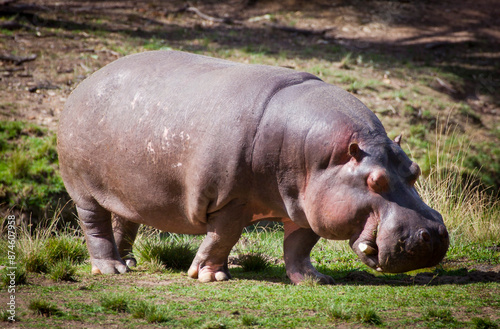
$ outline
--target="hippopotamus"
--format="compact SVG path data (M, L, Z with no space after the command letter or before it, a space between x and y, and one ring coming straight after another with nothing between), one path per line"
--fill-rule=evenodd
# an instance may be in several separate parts
M380 272L397 273L437 265L447 252L449 240L442 216L423 202L413 185L420 174L419 166L408 158L400 146L400 139L391 140L376 115L351 94L310 74L283 67L245 64L178 51L150 51L120 58L97 71L81 83L68 98L58 127L58 149L61 175L68 193L75 203L90 255L93 273L123 273L129 270L125 260L141 223L163 231L181 234L206 235L188 271L188 275L202 282L221 281L231 279L228 267L228 255L246 227L262 220L283 222L284 231L284 257L286 272L291 281L297 284L309 277L326 284L334 283L332 278L317 271L310 262L310 252L320 237L336 240L348 240L352 249L366 265Z

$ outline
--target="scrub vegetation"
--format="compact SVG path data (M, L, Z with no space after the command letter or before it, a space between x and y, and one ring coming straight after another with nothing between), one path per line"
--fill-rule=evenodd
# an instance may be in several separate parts
M476 35L465 37L440 23L469 24L467 3L454 3L451 11L446 4L395 1L345 2L331 7L315 0L309 2L241 1L241 8L225 1L199 1L192 5L215 18L226 16L234 22L203 19L181 1L157 2L123 2L118 6L106 1L89 4L24 1L8 1L0 5L1 64L0 113L0 250L8 250L7 215L16 215L16 323L8 323L9 314L0 307L0 327L66 327L271 328L394 327L415 328L500 328L500 190L499 65L500 41L475 29ZM200 284L185 274L203 237L162 233L142 226L133 251L139 265L132 272L114 276L93 276L82 232L78 229L75 212L59 176L56 143L57 118L69 93L88 75L113 60L130 53L161 49L183 50L241 62L282 66L312 73L351 92L377 114L392 139L403 132L402 148L421 166L423 174L416 186L424 201L442 214L450 234L451 248L440 266L399 275L379 274L361 263L345 241L319 240L310 257L318 270L333 277L337 284L323 287L313 280L294 287L286 276L283 260L283 233L281 225L249 227L235 246L229 259L233 280L221 283ZM491 0L476 3L482 26L494 26L500 12ZM0 254L0 306L9 299L8 255ZM391 35L401 35L400 41L389 41ZM423 33L431 27L440 33ZM427 24L416 17L427 17Z

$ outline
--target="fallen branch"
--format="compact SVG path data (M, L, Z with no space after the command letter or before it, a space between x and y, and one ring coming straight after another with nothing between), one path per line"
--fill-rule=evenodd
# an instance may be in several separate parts
M195 7L190 6L185 8L181 9L181 11L186 11L195 13L197 15L203 19L206 20L219 23L230 24L242 24L242 22L233 20L230 18L219 18L208 15L202 12L197 8Z
M5 54L0 54L0 60L2 61L6 61L15 63L15 65L21 65L22 63L35 60L37 57L36 53L28 56L17 56Z
M450 84L443 80L437 77L436 76L435 80L439 85L440 86L450 93L454 94L456 91Z
M14 20L10 20L12 21L7 21L0 23L0 28L10 30L14 30L24 28L29 29L31 28L27 26L22 24Z
M28 91L33 93L37 91L38 90L56 90L61 88L48 82L44 82L46 83L39 83L39 84L28 88Z

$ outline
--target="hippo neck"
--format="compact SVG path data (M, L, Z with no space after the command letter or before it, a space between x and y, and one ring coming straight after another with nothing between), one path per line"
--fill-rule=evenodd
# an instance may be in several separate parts
M376 116L358 100L347 92L318 80L311 80L282 89L276 93L269 102L256 134L254 143L252 167L258 186L262 187L262 195L274 194L273 200L280 199L287 214L296 224L306 228L310 227L305 214L303 202L305 189L312 172L325 161L330 161L336 154L347 155L347 148L351 141L385 142L387 138L384 128ZM345 161L344 156L339 156L334 165L342 165Z

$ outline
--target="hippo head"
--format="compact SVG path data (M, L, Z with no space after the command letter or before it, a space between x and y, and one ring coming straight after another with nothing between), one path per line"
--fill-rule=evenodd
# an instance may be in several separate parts
M342 150L323 163L318 162L306 184L304 195L304 209L309 225L320 236L331 239L349 239L351 247L364 263L378 271L398 273L437 265L443 258L449 246L449 238L441 215L423 202L416 191L414 185L420 174L420 168L416 163L411 161L399 146L399 138L392 142L385 134L365 142L358 142L352 138L348 140Z

